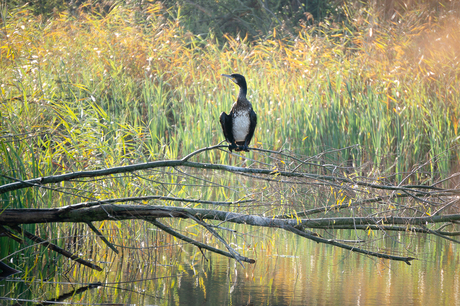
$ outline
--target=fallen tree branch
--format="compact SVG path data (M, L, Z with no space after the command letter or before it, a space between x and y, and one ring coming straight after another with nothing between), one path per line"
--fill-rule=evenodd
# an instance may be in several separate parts
M219 224L227 222L239 224L282 229L311 240L371 256L410 263L414 258L369 251L354 245L358 240L327 239L312 230L335 230L339 229L414 232L434 235L456 243L460 242L449 237L459 235L456 231L450 232L427 228L427 224L460 222L460 214L440 214L458 203L460 191L456 189L441 189L436 184L424 185L394 183L386 177L365 177L360 170L324 162L328 153L345 150L339 149L326 152L305 159L279 151L252 148L262 159L252 159L233 153L244 166L239 166L189 161L194 157L209 150L222 150L228 146L219 144L194 151L181 159L157 161L103 169L70 173L23 180L0 174L4 178L10 179L11 183L0 186L0 195L25 188L36 187L40 191L56 191L79 198L86 198L90 201L61 207L42 209L1 209L0 224L12 227L23 224L61 222L86 223L110 247L116 252L115 248L91 222L140 219L148 221L171 235L196 246L234 259L241 263L255 261L240 255L216 231L224 229L203 220L217 220ZM190 219L205 228L227 248L228 252L217 249L187 237L157 220L161 218L179 218ZM144 196L115 198L102 200L93 199L94 194L105 194L106 180L112 178L113 186L123 183L127 173L133 173L132 178L136 179L136 192L157 194ZM214 201L176 197L175 194L202 197L201 191L194 190L195 186L213 188L211 198L215 195L224 199L234 197L254 199L234 201ZM185 168L220 171L239 175L237 185L232 185L234 181L226 182L227 176L218 175L220 182L208 178L204 171L192 172ZM182 202L181 207L150 205L145 205L146 201ZM198 205L206 205L234 207L237 212L214 209L192 208ZM61 183L68 181L74 182L56 188L47 185ZM322 212L326 214L322 217L308 218L313 215ZM158 178L163 175L172 180L165 182ZM345 214L352 214L352 217L337 214L346 208ZM73 191L86 190L88 196ZM241 209L252 209L247 213L241 213ZM72 188L72 192L62 191L66 188ZM157 195L165 190L167 196ZM239 205L253 202L257 205ZM95 176L103 179L88 180ZM249 192L238 195L240 190ZM39 237L40 243L48 243ZM88 185L95 188L87 191ZM277 207L281 204L281 212ZM182 189L175 189L176 185ZM15 199L12 192L11 199Z
M96 206L86 207L69 211L64 211L60 208L42 209L5 209L0 216L0 223L7 225L40 223L59 222L91 222L109 220L122 220L152 218L188 218L187 213L197 218L223 221L241 224L245 224L268 227L281 227L286 224L293 226L300 224L307 228L332 228L340 226L377 224L380 225L421 225L446 222L460 221L460 214L441 215L418 217L400 217L390 216L375 218L377 217L336 217L303 219L299 218L295 219L284 219L216 210L166 206L142 205L100 205Z
M335 225L333 229L357 230L361 230L366 231L370 230L383 231L391 231L408 232L430 234L440 234L442 238L446 238L445 236L460 236L460 232L448 232L439 230L431 230L424 228L413 226L406 226L384 225L375 225L369 224L367 225ZM329 227L316 227L316 229L329 229ZM453 241L456 242L458 241Z
M98 205L100 206L83 207L73 210L49 209L45 212L40 213L40 210L33 210L32 216L27 217L27 223L58 222L88 222L110 220L143 219L150 220L154 218L190 218L204 226L217 237L221 237L213 229L201 220L207 219L248 225L284 229L320 243L329 244L371 256L408 262L414 259L410 257L402 257L364 250L329 239L324 239L314 232L297 229L300 228L335 229L345 228L366 230L370 228L391 230L390 225L406 225L407 232L413 229L408 225L417 225L421 226L430 223L456 221L460 220L460 214L437 216L415 217L391 217L379 218L359 217L349 218L343 217L308 219L282 219L206 209L181 208L177 207L157 206L122 205ZM24 215L29 209L14 209L5 211L0 216L0 223L8 224ZM230 247L230 253L224 255L248 262L253 260L242 257ZM453 240L438 232L424 228L423 232L437 235L449 240ZM39 214L47 215L45 217L53 216L53 220L48 220ZM180 239L193 243L189 239L182 235ZM166 231L166 227L152 223ZM395 230L403 230L400 226ZM226 242L219 239L228 247ZM200 247L205 246L192 243ZM181 235L176 232L175 236Z

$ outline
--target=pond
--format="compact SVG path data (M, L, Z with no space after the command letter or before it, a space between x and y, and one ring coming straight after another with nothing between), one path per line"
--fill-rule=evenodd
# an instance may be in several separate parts
M311 305L460 305L459 259L458 246L436 237L416 236L404 239L416 253L410 255L417 258L410 266L405 263L372 258L330 246L316 243L291 234L267 229L255 230L238 242L240 253L258 261L254 264L243 263L244 267L234 260L207 252L203 255L197 248L178 241L154 229L148 229L149 234L133 236L134 241L120 241L125 247L118 246L120 253L116 255L96 239L87 239L86 251L79 254L86 259L93 253L93 260L104 268L104 272L97 272L61 258L40 249L27 258L19 256L12 257L17 267L23 261L22 272L0 282L0 305L34 305L42 303L68 303L77 305ZM383 239L379 244L382 249L404 252L406 246L392 239Z

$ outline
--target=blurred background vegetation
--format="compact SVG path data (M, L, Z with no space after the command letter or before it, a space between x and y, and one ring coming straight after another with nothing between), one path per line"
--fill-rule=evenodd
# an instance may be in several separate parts
M328 20L337 23L350 23L350 17L356 17L361 14L372 13L377 18L396 21L405 13L417 11L425 17L437 19L448 12L454 10L458 10L459 5L457 1L447 0L424 0L420 1L404 0L373 0L369 1L321 0L304 1L296 0L225 0L221 1L203 0L154 1L136 0L129 1L103 0L37 0L33 1L21 0L9 0L9 7L14 7L27 5L35 15L42 15L46 18L64 12L76 15L81 11L89 12L106 15L117 6L121 6L143 12L147 6L157 3L161 3L163 7L170 8L175 11L181 10L181 16L182 26L196 35L208 36L212 33L217 37L221 37L225 34L244 37L248 35L251 39L262 38L273 33L274 28L279 32L295 36L297 32L306 26L310 26L322 21Z

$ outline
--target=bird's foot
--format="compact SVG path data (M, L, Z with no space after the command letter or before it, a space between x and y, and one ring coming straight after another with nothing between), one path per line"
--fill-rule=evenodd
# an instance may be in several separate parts
M239 151L238 150L239 146L238 146L235 144L230 144L228 147L228 148L230 151L231 153L232 151L233 150Z
M235 149L235 151L239 151L238 152L242 151L249 152L249 149L247 145L243 145L245 146L237 146Z

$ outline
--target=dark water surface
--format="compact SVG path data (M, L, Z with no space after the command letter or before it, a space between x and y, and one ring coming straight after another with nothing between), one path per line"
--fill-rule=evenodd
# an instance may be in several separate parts
M252 265L244 263L244 268L233 260L206 251L207 262L198 249L174 240L160 240L162 248L150 248L152 241L138 244L142 249L125 249L118 255L99 248L97 260L105 271L99 272L77 266L73 262L61 259L62 266L51 266L49 262L27 274L23 272L9 279L0 282L0 305L34 305L52 300L79 305L96 305L100 304L121 305L460 305L460 276L458 246L440 239L423 237L407 240L407 244L402 245L390 239L381 242L381 247L390 250L402 250L409 245L416 253L411 256L419 258L409 266L405 263L371 258L329 246L322 245L288 234L276 234L276 238L259 240L255 246L239 242L239 252L258 261ZM101 285L86 290L88 284L97 282Z

